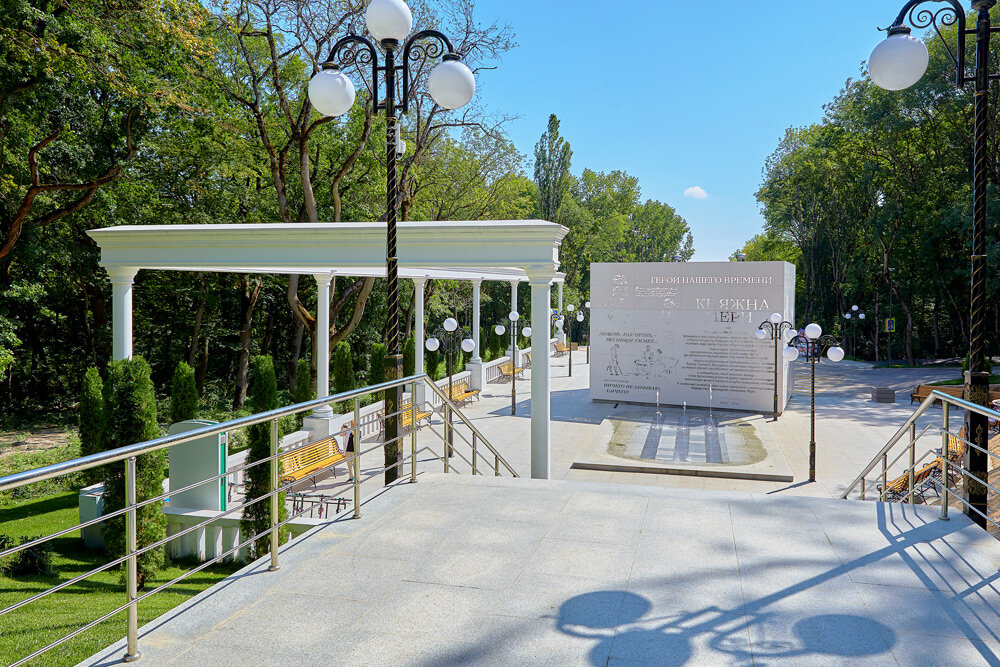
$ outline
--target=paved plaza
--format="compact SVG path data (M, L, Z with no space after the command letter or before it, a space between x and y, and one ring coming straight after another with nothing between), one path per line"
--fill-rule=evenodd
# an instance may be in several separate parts
M145 627L139 639L145 665L237 663L243 665L768 665L997 665L1000 634L1000 545L960 515L944 523L930 507L578 482L520 480L428 474L416 484L402 484L368 502L361 520L341 519L283 547L279 572L267 573L265 563L253 566ZM82 664L111 666L121 657L119 645Z
M912 411L907 395L915 384L957 376L958 369L876 370L858 363L824 364L817 408L818 482L807 483L808 395L795 394L778 423L766 415L749 416L766 447L786 460L795 481L784 482L574 469L580 454L609 440L610 422L625 406L589 402L585 358L581 352L569 379L564 359L556 359L552 374L552 481L443 474L441 462L423 453L416 485L404 479L383 490L379 449L365 456L365 499L360 520L351 519L349 510L282 547L280 572L266 572L266 563L253 565L144 627L139 639L145 665L237 662L247 665L450 665L454 664L639 665L825 665L1000 665L1000 545L960 514L940 522L936 508L835 499ZM524 478L529 473L529 382L519 382L518 415L510 417L510 384L493 384L464 411ZM897 405L873 405L867 396L872 385L897 388ZM123 651L119 644L81 664L114 665ZM313 492L335 491L344 474L320 482ZM429 428L420 430L418 445L440 448ZM940 409L933 408L927 420L940 419Z

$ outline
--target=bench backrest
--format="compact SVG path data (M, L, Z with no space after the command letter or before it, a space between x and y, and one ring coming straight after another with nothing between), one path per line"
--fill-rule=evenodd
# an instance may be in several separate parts
M453 383L451 394L451 399L455 400L456 397L460 396L468 391L468 384L465 380Z
M508 361L500 364L500 373L506 375L512 373L513 369L513 361Z
M280 459L285 471L289 473L305 468L313 464L340 453L340 449L335 437L329 437L289 451L283 454Z

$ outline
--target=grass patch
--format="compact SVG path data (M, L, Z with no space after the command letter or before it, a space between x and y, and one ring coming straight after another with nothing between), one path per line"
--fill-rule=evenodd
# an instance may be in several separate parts
M59 463L79 457L80 449L78 436L72 435L65 446L47 449L13 453L0 457L0 477L24 471ZM0 509L12 503L19 503L28 499L78 488L82 485L82 476L78 474L70 474L24 486L8 491L0 492Z
M0 662L7 664L23 657L108 612L127 601L119 568L112 568L0 617ZM0 608L4 608L108 562L109 558L104 553L85 549L77 531L53 540L53 576L0 577ZM16 538L25 535L43 535L78 524L77 492L63 492L0 508L0 532ZM125 636L127 625L126 612L122 612L37 658L31 665L58 665L75 664ZM139 604L139 625L143 625L236 571L241 566L232 564L216 564L192 576ZM185 564L174 563L147 582L147 590L176 577L189 569Z
M930 383L931 385L938 386L948 386L965 385L964 377L952 380L947 380ZM991 375L989 380L990 384L1000 384L1000 375L996 374Z

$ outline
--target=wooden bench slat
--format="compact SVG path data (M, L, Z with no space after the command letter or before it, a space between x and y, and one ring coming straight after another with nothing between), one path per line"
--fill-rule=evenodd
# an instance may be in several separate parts
M283 470L281 481L285 483L298 481L307 477L312 473L332 466L347 457L341 450L334 436L326 438L286 452L278 458Z

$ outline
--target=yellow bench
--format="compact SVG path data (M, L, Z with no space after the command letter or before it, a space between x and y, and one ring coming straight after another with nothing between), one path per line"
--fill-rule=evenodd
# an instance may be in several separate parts
M523 372L524 368L515 368L512 361L508 361L500 365L499 370L501 377L510 377L515 376L520 377Z
M922 496L927 488L933 485L933 481L941 481L942 467L942 457L938 457L913 473L913 492ZM909 495L909 474L907 473L897 478L887 485L885 492L885 502L898 502Z
M479 390L470 390L467 381L462 381L453 383L451 391L450 398L453 403L461 404L469 401L473 398L479 399Z
M333 466L347 457L341 450L334 436L329 437L288 451L282 454L279 459L283 472L279 483L286 484L299 481L312 476L312 481L315 486L315 473ZM334 466L334 477L337 471Z
M555 352L554 357L560 357L565 355L569 349L567 346L560 343L555 343Z
M421 411L419 408L414 412L414 404L412 399L403 402L400 408L399 423L399 427L405 432L413 427L414 417L419 429L421 421L429 421L432 414L430 411ZM384 437L385 413L383 411L379 413L380 427L380 438Z

